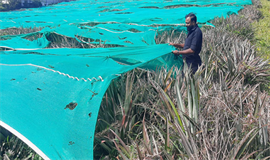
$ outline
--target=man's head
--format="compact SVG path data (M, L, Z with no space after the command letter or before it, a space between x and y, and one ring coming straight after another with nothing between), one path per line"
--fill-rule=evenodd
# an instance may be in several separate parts
M189 31L196 26L197 20L197 18L195 14L193 13L189 13L189 14L185 16L185 20L187 29Z

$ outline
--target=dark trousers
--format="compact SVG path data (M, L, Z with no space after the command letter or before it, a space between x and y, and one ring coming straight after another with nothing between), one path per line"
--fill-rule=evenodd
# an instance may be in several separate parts
M199 63L191 64L193 63L187 64L189 68L191 68L193 74L195 74L199 67L200 65L201 67L201 62Z

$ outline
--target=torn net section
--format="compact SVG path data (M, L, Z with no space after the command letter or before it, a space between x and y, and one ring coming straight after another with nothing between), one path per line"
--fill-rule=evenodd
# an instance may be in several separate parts
M159 45L155 44L155 32L173 28L183 30L184 16L190 12L197 13L198 21L201 25L212 25L207 22L215 17L235 13L242 9L242 5L251 4L250 0L225 1L218 0L206 1L202 0L196 1L186 0L180 1L176 0L168 1L159 0L153 1L111 1L107 0L99 1L90 1L82 0L80 1L66 2L51 6L34 9L27 9L20 11L4 12L0 13L1 18L0 25L1 29L24 27L43 27L40 31L25 34L5 35L0 36L0 47L11 49L7 51L0 51L0 124L7 128L21 138L34 149L45 158L56 159L93 159L93 147L94 133L97 116L102 98L112 79L130 70L143 65L154 68L166 64L174 64L181 61L169 53L174 49L166 44ZM49 37L53 34L75 39L80 43L95 45L101 43L119 46L116 48L101 48L89 49L69 48L47 49L51 42Z

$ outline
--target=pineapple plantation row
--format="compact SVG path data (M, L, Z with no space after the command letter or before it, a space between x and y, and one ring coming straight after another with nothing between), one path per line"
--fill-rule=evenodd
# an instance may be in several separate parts
M157 71L150 71L142 69L136 69L127 73L120 78L113 81L105 94L101 105L96 129L95 144L95 158L100 159L215 159L270 159L270 120L270 103L269 86L270 66L269 61L260 58L253 44L254 38L254 30L250 24L262 16L257 10L260 5L259 1L254 1L254 5L248 6L237 15L232 15L228 18L217 18L210 22L217 27L203 27L203 47L200 54L203 64L193 76L185 65L182 71L177 68L161 68ZM156 43L183 43L186 36L183 32L173 31L166 32L156 37Z

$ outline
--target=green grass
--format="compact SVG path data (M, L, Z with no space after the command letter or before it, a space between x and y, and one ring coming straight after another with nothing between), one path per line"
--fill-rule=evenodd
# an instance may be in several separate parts
M268 0L261 0L261 4L260 8L257 9L260 10L263 16L264 17L258 20L260 21L255 21L253 22L253 26L255 29L255 34L256 46L258 51L261 52L262 56L267 59L270 59L270 1Z
M261 12L262 16L258 21L254 21L252 25L255 30L254 36L255 34L254 40L257 50L263 58L268 59L269 61L270 57L270 1L268 0L260 0L261 4L258 8L259 11ZM268 88L268 93L270 93L270 83L267 84L269 85L265 85L265 88ZM270 79L270 77L267 78Z

